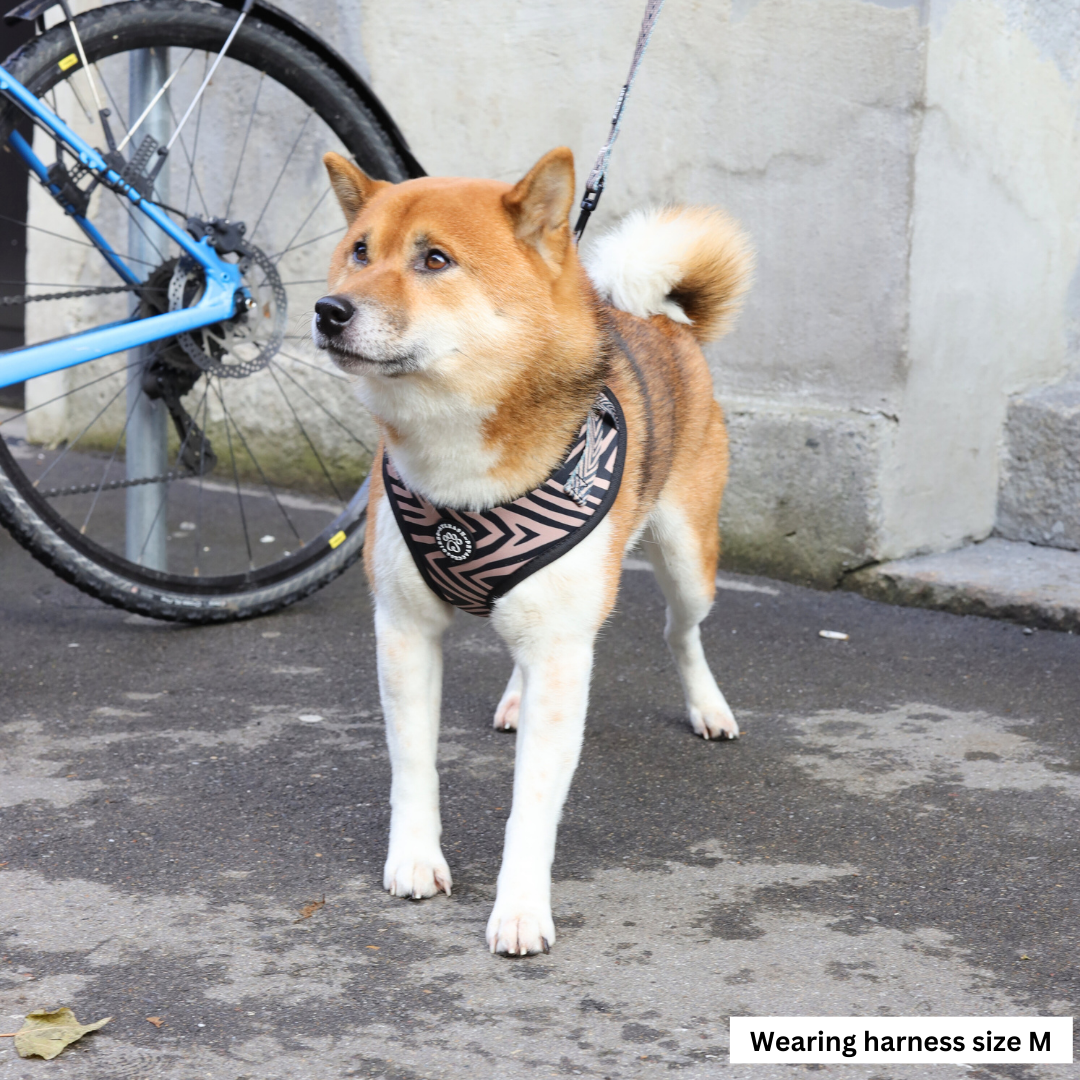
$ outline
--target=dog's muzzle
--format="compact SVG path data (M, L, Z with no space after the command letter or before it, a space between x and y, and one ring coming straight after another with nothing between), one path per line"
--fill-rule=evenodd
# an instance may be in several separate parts
M315 317L316 330L327 339L333 339L339 336L349 323L355 313L355 308L349 300L340 296L331 295L320 298L315 305Z

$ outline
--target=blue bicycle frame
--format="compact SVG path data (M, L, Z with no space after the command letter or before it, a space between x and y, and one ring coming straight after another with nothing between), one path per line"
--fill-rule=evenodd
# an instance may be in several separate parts
M14 101L48 129L105 185L125 197L204 269L205 289L201 299L192 307L142 319L131 319L108 324L80 333L14 350L0 352L0 387L12 384L166 338L231 318L250 297L237 265L223 259L205 239L199 242L175 224L160 208L145 198L111 169L99 152L82 139L19 82L0 67L0 93ZM138 285L141 281L90 221L68 204L66 212L127 284ZM47 169L18 131L13 131L7 142L54 195L60 195L60 188L49 181Z

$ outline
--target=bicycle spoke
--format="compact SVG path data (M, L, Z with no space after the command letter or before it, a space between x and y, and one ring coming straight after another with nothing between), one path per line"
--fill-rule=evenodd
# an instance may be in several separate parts
M282 366L271 360L270 364L279 370L284 375L328 417L342 429L354 441L370 453L374 451L357 436L350 431L348 427L321 402L316 398Z
M255 115L258 102L265 79L265 72L261 72L255 93L233 180L228 194L224 216L228 220L235 191L239 177Z
M202 539L203 500L205 469L205 455L206 443L205 434L208 424L209 396L210 379L207 375L207 391L204 395L202 432L204 432L204 438L200 447L200 466L199 470L196 515L194 576L198 577L200 573L200 560L203 546Z
M90 248L96 251L100 251L97 245L77 237L67 236L25 221L21 221L6 215L0 214L0 220L6 221L16 225L64 240L69 243ZM126 261L140 263L147 266L153 266L153 264L129 254L118 252L113 252L120 258Z
M315 457L334 494L344 507L346 503L334 483L322 458L307 432L289 397L284 391L273 370L273 362L266 370L270 373L290 410L304 438Z
M129 141L133 139L136 133L178 76L196 50L191 48L180 63L154 92L153 96L144 108L143 112L134 120L132 127L128 129L123 139L118 146L118 150L122 151Z
M125 422L119 433L109 458L102 472L102 476L89 509L80 528L80 533L85 534L91 517L95 509L106 482L110 468L118 452L121 443L124 439L138 400L134 395L128 407Z
M271 257L271 261L276 266L282 257L292 251L298 250L309 245L332 236L340 236L344 233L342 229L334 229L311 239L284 249Z
M227 421L231 421L239 439L242 445L258 472L263 482L296 538L302 545L304 542L284 507L279 500L277 493L267 478L265 473L247 442L240 427L222 403L222 407Z
M131 207L125 199L123 205L129 219L136 227L142 236L158 255L161 262L165 262L165 257L161 250L144 227Z
M67 84L74 96L77 102L88 122L92 125L94 124L94 118L91 112L84 103L74 80L70 80ZM52 111L56 112L55 107Z
M284 162L257 220L255 225L248 237L249 241L254 237L275 194L282 178L299 144L301 138L314 111L310 108L302 123L292 146Z
M249 532L243 502L235 455L227 417L224 425L226 434L241 520L249 563L249 569L254 569L254 563ZM215 392L222 407L223 413L227 414L222 388L223 380L219 377L214 388Z
M194 162L191 155L188 151L186 141L182 134L181 134L178 140L182 150L189 169L189 175L193 177L196 190L203 207L204 214L207 218L211 216L197 178L194 177ZM178 123L176 114L171 101L171 96L167 100L168 108L174 124ZM185 217L188 209L185 207Z
M32 229L63 240L71 243L96 249L96 245L84 240L78 238L63 235L25 221L21 221L6 215L0 214L0 220L2 220L28 229Z
M292 361L303 365L330 378L344 382L350 382L349 378L345 374L319 366L294 355L281 351L279 355Z
M103 76L99 65L95 62L93 66L105 90L111 106L115 113L117 118L125 133L128 134L128 126L124 114L116 98L113 94L109 85Z
M0 421L0 426L14 421L50 404L70 396L78 391L127 371L136 363L132 362L120 368L82 384L57 396L39 404L22 410Z
M189 173L187 189L185 194L184 211L185 218L187 217L190 200L191 189L195 176L194 160L197 156L202 114L206 94L202 95L199 100L196 112L196 122L192 145L191 157L192 165ZM210 53L205 55L203 76L204 82L210 59ZM200 190L199 195L205 211L206 205Z
M37 478L32 484L36 488L41 482L67 455L93 425L118 398L126 389L126 383L95 415L82 430L76 438L68 443L60 454Z
M21 280L7 279L0 279L0 285L18 285L30 288L38 287L43 288L59 288L82 289L87 288L86 283L52 282L25 282Z
M148 526L146 536L135 560L137 565L142 565L142 559L148 544L153 534L158 521L161 517L167 506L167 498L161 500L157 510L153 518Z
M102 472L101 479L94 493L93 499L81 526L79 530L81 535L85 535L91 518L108 477L109 472L118 452L120 445L124 438L133 407L128 412L125 424L117 436L114 446Z
M332 189L328 186L327 187L286 244L285 251L291 250L291 246L296 239L300 234L326 198Z

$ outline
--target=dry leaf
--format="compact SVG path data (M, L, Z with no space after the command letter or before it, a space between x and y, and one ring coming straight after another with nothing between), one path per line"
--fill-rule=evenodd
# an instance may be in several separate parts
M37 1056L47 1059L55 1058L67 1045L76 1041L87 1033L98 1029L110 1021L112 1016L89 1025L80 1025L70 1008L63 1007L52 1011L39 1010L28 1014L24 1026L15 1036L14 1046L22 1058Z
M164 1022L162 1018L154 1016L148 1017L145 1019L156 1027L160 1028Z
M300 911L300 915L298 919L294 920L294 924L309 918L317 911L323 907L326 903L324 894L321 900L317 902L312 902L304 906Z

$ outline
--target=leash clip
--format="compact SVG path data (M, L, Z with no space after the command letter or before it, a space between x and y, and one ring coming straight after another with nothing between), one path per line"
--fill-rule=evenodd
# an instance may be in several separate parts
M604 188L604 175L600 174L595 181L590 177L580 204L581 212L575 225L574 232L575 245L579 241L591 214L595 211Z

